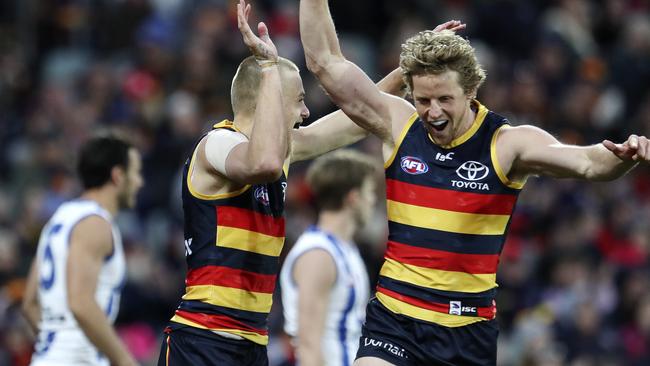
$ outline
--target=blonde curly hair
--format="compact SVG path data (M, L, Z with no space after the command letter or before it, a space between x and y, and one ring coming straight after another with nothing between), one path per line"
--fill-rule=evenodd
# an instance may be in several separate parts
M426 30L411 37L401 46L400 65L404 81L411 94L413 75L440 74L448 70L452 70L458 72L460 86L466 94L475 93L486 77L485 72L476 57L474 48L470 45L469 41L448 30L437 32Z

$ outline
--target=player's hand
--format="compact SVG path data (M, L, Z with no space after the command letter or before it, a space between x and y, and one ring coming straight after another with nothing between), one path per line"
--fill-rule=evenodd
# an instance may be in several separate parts
M439 32L443 30L449 30L454 32L465 29L467 25L458 20L451 20L437 26L432 30L435 32Z
M243 37L244 42L249 48L254 57L259 61L267 61L278 62L278 53L276 48L270 38L267 26L262 21L258 25L258 29L259 37L254 34L248 23L248 18L251 11L251 5L246 3L244 0L240 0L237 5L238 27Z
M628 140L621 144L616 144L609 140L604 140L603 145L609 150L622 160L635 161L643 161L647 162L650 161L650 140L644 136L638 136L633 134L629 136Z

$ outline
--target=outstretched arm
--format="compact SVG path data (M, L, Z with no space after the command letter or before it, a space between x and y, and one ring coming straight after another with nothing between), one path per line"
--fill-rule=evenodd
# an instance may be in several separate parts
M292 130L292 147L291 162L306 160L311 159L333 150L355 143L367 136L369 132L358 126L340 110L338 110L323 117L306 127ZM381 91L400 97L404 97L405 89L401 75L401 71L398 67L376 84Z
M394 136L398 134L401 129L399 122L405 123L414 110L412 106L402 99L382 93L379 89L361 69L351 62L345 59L341 52L339 43L329 9L327 0L300 0L300 31L308 69L313 72L332 99L353 121L363 128L376 135L389 147L394 146Z
M650 145L647 138L631 135L625 143L617 144L607 140L600 144L588 146L577 146L562 144L554 137L545 131L534 126L517 126L503 129L498 137L497 152L501 164L513 167L509 170L515 175L521 177L528 175L547 175L560 178L579 178L594 181L606 181L615 179L623 175L633 168L640 161L648 161L650 157Z

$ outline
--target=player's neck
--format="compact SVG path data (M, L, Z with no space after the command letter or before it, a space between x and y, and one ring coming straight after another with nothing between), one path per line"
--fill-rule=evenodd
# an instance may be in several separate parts
M465 134L473 125L475 121L477 114L477 113L474 108L474 105L470 103L470 108L467 109L465 117L463 122L455 134L454 139L456 139Z
M322 230L333 235L339 239L350 243L357 228L356 221L349 211L342 210L340 211L321 211L318 220L318 227Z
M102 187L103 188L91 189L87 190L82 193L81 198L94 201L98 203L101 207L107 211L113 216L117 215L118 209L118 204L115 192L110 192L110 188Z
M237 114L233 119L233 125L250 140L251 133L253 128L253 118L245 115Z

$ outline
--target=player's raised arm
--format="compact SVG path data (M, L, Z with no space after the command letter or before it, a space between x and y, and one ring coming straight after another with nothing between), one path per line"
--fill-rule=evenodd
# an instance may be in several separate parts
M306 127L292 130L292 147L291 162L311 159L333 150L352 144L368 136L369 131L365 130L357 125L347 116L340 110L339 110L322 117L313 123ZM376 84L382 92L401 97L405 95L405 89L400 68L396 68Z
M248 18L252 7L241 0L237 6L238 26L244 41L251 51L261 71L254 112L252 116L246 115L249 111L235 111L235 117L252 118L252 129L249 134L249 140L235 141L228 142L235 146L229 151L223 151L224 141L223 136L209 136L205 144L205 152L206 158L219 172L234 181L248 184L253 183L273 181L280 177L288 148L288 125L285 114L283 100L283 93L278 52L270 38L268 29L264 23L260 22L257 27L259 36L255 35L248 24Z
M393 129L393 121L406 121L408 117L415 110L406 101L383 93L359 67L346 59L342 54L329 9L328 0L300 0L300 31L308 69L313 72L332 99L353 121L365 129L376 135L386 144L390 146L394 145L394 137L401 128Z

